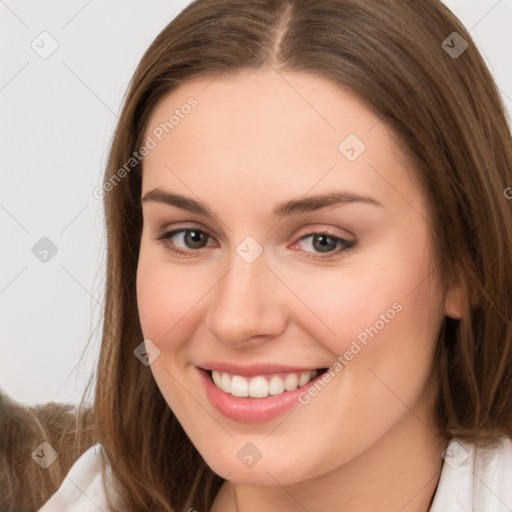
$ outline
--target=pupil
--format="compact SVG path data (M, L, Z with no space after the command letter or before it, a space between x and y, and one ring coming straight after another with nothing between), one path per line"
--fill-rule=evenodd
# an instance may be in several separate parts
M320 252L328 252L336 248L337 242L329 236L323 235L315 235L313 244L315 248ZM331 241L329 244L329 239Z
M204 246L205 245L201 243L204 241L203 233L194 231L189 231L186 233L185 240L187 245L192 248L200 248Z

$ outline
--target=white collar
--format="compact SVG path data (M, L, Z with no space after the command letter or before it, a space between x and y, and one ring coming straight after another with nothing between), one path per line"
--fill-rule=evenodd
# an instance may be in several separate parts
M456 438L451 441L443 454L444 459L438 487L431 507L429 512L512 512L512 440L506 436L492 442L490 446L484 447L471 442Z

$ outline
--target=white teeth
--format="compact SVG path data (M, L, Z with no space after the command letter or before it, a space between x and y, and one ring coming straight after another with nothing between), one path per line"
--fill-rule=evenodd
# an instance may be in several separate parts
M222 384L221 386L222 378L221 373L213 369L212 374L212 378L216 386L222 389Z
M284 385L285 390L290 391L297 389L298 385L299 378L297 374L291 373L285 378Z
M281 375L264 376L262 375L250 378L234 375L214 370L212 370L212 377L214 384L223 391L238 397L243 397L264 398L270 395L278 395L286 391L292 391L306 384L311 380L318 375L319 371L306 371L299 373L287 373L283 379Z
M226 374L222 374L221 377L221 389L223 389L226 393L230 393L231 391L231 381L230 376Z
M249 396L249 385L246 379L240 376L234 375L231 380L231 392L232 396L245 397Z
M298 386L300 387L306 384L310 379L310 372L302 372L298 381Z
M249 382L249 386L248 395L252 397L259 398L263 398L269 395L269 386L267 380L262 376L257 377L251 378Z
M284 392L284 387L283 380L278 376L273 376L270 380L268 385L269 389L269 394L272 395L276 395L280 394Z

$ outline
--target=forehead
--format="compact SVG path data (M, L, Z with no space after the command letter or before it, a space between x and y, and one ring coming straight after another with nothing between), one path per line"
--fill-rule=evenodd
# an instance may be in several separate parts
M289 134L288 140L296 142L303 139L320 138L337 150L337 141L348 128L363 140L380 121L356 94L324 77L298 72L277 72L272 69L258 70L245 70L238 73L222 74L218 76L197 78L181 84L161 100L152 113L146 132L169 120L173 113L180 114L180 110L190 111L185 107L192 97L198 102L190 112L195 133L206 134L213 123L222 129L223 135L230 135L239 142L251 142L241 136L248 134L259 140L267 138L269 143L278 132L282 143L285 139L284 135ZM172 129L174 138L187 132L186 114L182 115ZM216 134L211 131L197 143L205 144Z
M184 181L178 177L186 178L186 185L194 190L208 190L210 194L236 185L242 196L249 183L252 190L268 191L286 189L286 198L311 192L322 192L340 186L360 192L372 190L375 195L392 202L403 202L402 194L414 195L417 188L411 167L389 128L354 92L326 78L299 72L277 72L271 69L198 78L182 83L159 102L151 115L145 134L154 140L155 146L144 159L143 187L146 191L157 186L169 185L184 190ZM412 201L421 202L421 197L408 197Z

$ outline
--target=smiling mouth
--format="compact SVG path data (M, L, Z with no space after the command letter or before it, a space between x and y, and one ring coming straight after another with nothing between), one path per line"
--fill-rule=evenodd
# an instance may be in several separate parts
M214 370L208 370L211 379L215 386L226 393L236 397L264 398L270 396L276 396L290 391L294 391L300 387L304 386L320 374L326 372L329 368L320 368L322 369L297 372L285 372L247 377L231 374L227 372Z

